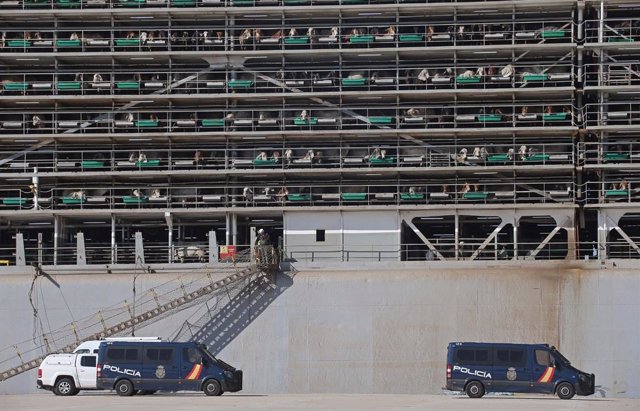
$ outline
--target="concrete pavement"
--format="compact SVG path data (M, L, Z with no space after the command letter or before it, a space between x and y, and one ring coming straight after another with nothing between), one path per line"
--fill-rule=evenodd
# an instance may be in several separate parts
M435 395L403 395L387 394L383 395L353 394L280 394L274 395L226 394L220 397L207 397L201 393L159 394L148 396L120 397L112 393L84 392L75 397L58 397L48 393L24 395L10 395L0 396L0 409L10 411L86 411L145 411L174 410L184 411L201 410L272 410L283 411L304 410L387 411L391 410L486 411L512 410L525 411L552 410L556 411L636 410L640 409L640 399L625 399L577 397L571 400L562 400L552 396L490 396L477 400L465 396Z

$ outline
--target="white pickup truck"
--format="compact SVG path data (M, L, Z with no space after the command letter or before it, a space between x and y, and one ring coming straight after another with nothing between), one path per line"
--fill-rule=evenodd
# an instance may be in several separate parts
M108 338L102 341L87 341L82 343L70 354L52 354L46 357L41 364L38 370L37 383L38 388L52 391L55 395L69 396L76 395L81 390L93 390L97 389L97 371L96 366L99 347L103 341L163 341L158 337L123 337L121 338Z

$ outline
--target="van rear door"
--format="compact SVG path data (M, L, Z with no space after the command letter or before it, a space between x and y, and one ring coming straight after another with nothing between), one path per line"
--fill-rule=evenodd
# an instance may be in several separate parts
M97 355L91 354L77 354L76 364L79 386L78 388L85 389L91 389L96 388L97 384L97 373L96 369L97 359Z
M532 371L529 364L530 349L526 346L505 345L503 346L497 345L494 348L493 363L493 391L518 392L525 393L530 391L530 387L532 375Z

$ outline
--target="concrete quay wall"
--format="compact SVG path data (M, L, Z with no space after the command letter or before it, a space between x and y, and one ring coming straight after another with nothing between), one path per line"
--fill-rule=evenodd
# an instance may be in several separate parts
M281 275L275 288L261 287L234 307L226 306L226 315L214 316L209 327L214 331L202 338L219 357L244 370L245 392L270 393L439 393L445 382L446 347L449 341L543 342L555 345L579 368L595 374L599 394L607 396L640 397L640 347L636 343L640 336L640 275L632 264L521 262L479 267L462 263L454 268L445 264L409 264L392 267L298 266L293 278ZM60 288L40 279L36 288L37 304L46 327L56 328L70 321L72 316L81 318L132 297L132 273L101 275L53 275ZM32 338L34 326L32 310L27 297L31 283L30 275L0 275L0 348ZM183 311L137 331L136 335L158 335L169 338L188 319L192 322L205 312L201 306ZM35 370L0 384L0 394L35 392ZM139 292L170 280L176 274L146 274L138 276L136 284ZM221 298L219 306L224 306L228 301Z

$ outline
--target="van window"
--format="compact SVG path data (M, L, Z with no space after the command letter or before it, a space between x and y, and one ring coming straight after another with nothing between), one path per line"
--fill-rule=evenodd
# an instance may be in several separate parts
M155 348L147 348L146 351L145 360L155 362L170 362L172 358L173 352L172 348L161 349Z
M535 350L535 353L536 363L541 366L547 367L551 366L551 359L549 351L543 350Z
M496 349L496 353L495 357L494 364L498 365L502 365L523 366L525 363L525 350L521 349Z
M113 361L129 361L133 362L135 361L139 361L139 356L138 349L134 348L119 348L111 347L107 349L106 359Z
M88 349L81 349L74 351L74 353L79 354L83 354L90 353L90 350Z
M490 364L489 349L458 349L456 352L456 360L458 363L473 364Z
M188 347L190 348L184 348L183 351L183 358L185 362L188 362L194 364L198 364L202 362L202 354L199 349L192 347Z
M96 357L94 356L82 356L80 365L86 367L96 367Z

